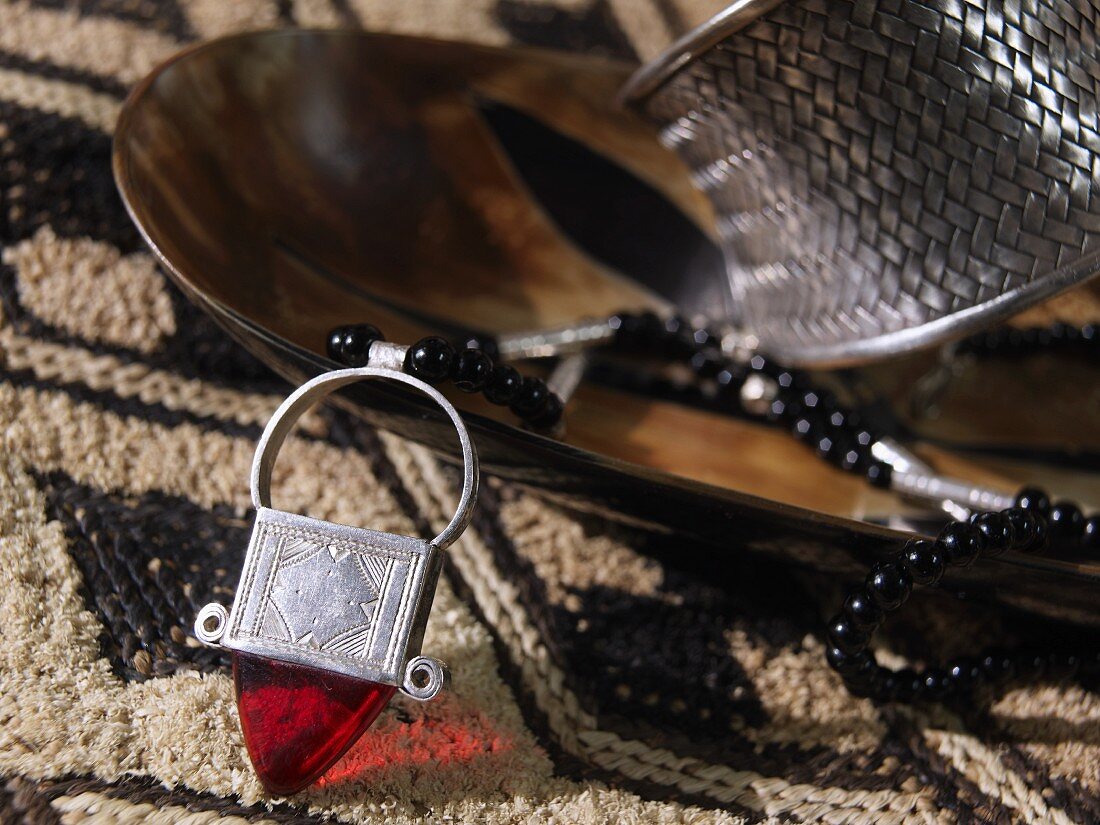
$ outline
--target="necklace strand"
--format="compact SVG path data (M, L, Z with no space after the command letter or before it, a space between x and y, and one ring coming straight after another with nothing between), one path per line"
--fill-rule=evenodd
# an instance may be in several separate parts
M886 617L906 603L914 588L936 585L950 567L963 567L1010 550L1028 553L1044 552L1052 544L1076 544L1089 549L1100 547L1100 515L1085 516L1079 506L1067 501L1052 503L1044 491L1027 487L1016 496L1015 506L1000 512L976 512L966 521L950 521L935 540L911 539L895 557L875 564L826 627L826 659L852 694L882 701L939 701L966 696L982 685L1100 674L1100 650L1083 655L1072 651L990 652L980 657L954 660L941 667L893 670L878 664L869 644ZM745 411L787 429L823 459L878 486L889 487L892 467L872 454L879 436L855 411L845 408L832 393L814 386L807 373L782 366L759 354L752 354L742 364L724 354L714 333L675 317L663 319L651 312L614 314L607 321L614 350L686 361L699 378L716 383L720 395L739 398ZM541 378L523 377L512 366L499 363L495 339L470 337L458 349L442 338L430 335L410 346L403 367L407 373L434 385L450 379L460 391L483 394L492 403L507 407L534 429L548 431L559 425L565 405ZM955 352L980 355L1016 353L1051 343L1092 350L1100 339L1095 327L1072 328L1056 324L1050 328L982 333L959 342ZM352 367L365 365L372 342L386 339L378 328L368 323L335 328L328 337L327 352L332 359ZM744 390L753 375L767 380L774 391L770 397L756 397L751 408L743 402Z

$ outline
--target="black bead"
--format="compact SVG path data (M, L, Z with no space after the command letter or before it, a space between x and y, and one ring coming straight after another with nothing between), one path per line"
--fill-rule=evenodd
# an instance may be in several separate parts
M539 430L549 430L556 426L561 420L564 412L564 404L556 394L550 393L542 412L530 420L531 426Z
M1035 518L1036 525L1035 536L1031 549L1034 552L1040 552L1046 549L1049 544L1049 528L1047 519L1041 516L1036 515Z
M1000 555L1014 546L1015 538L1015 530L1011 521L1006 515L999 513L981 513L975 515L971 520L971 524L982 534L984 541L983 554L993 557Z
M971 692L983 679L984 674L976 661L969 659L959 659L947 665L947 678L951 681L953 693L965 694Z
M614 334L615 343L624 347L632 347L639 341L640 321L637 315L630 313L619 313L608 318L608 324Z
M874 486L881 488L889 488L892 474L892 468L886 463L879 461L873 461L867 468L865 472L866 479Z
M464 349L479 349L495 363L500 357L498 344L496 338L491 336L483 336L471 335L462 341L459 350Z
M874 660L868 653L859 654L857 665L850 671L842 674L849 691L858 696L869 696L875 694L876 680L882 672Z
M727 363L714 377L721 395L726 395L738 393L746 377L747 373L743 366Z
M1081 542L1084 547L1089 548L1096 548L1100 547L1100 515L1093 515L1085 520L1081 533Z
M1046 674L1053 680L1067 680L1076 676L1081 667L1082 661L1081 657L1075 654L1063 651L1054 651L1047 655L1047 665Z
M1051 509L1051 503L1047 494L1041 488L1023 488L1017 495L1015 502L1016 506L1024 508L1045 519L1049 517Z
M792 421L791 432L796 438L805 443L816 445L824 429L824 425L817 414L810 412L804 412Z
M915 584L926 585L936 584L942 576L946 567L946 560L938 548L935 542L924 540L913 540L908 543L904 549L902 559L906 569Z
M1059 501L1052 506L1048 520L1048 526L1051 539L1064 541L1078 538L1082 533L1085 519L1080 509L1073 503L1066 501Z
M1015 659L1011 654L1001 651L996 651L988 654L982 658L980 665L985 681L992 683L1003 683L1011 681L1016 674Z
M708 379L716 377L723 367L723 360L714 353L707 351L701 351L693 354L690 361L691 367L695 373L702 378Z
M343 348L344 336L347 328L342 326L331 329L326 342L326 352L329 358L342 363L343 358L342 354Z
M925 671L921 676L921 698L932 701L941 701L949 697L952 692L952 684L944 670L937 668L932 668Z
M912 583L908 575L900 565L889 562L877 564L873 567L867 577L865 585L868 592L878 606L885 611L894 610L904 603L911 593Z
M645 350L650 352L659 350L661 343L664 339L664 321L653 311L644 311L638 317L638 327L636 344L640 345Z
M485 386L493 371L493 365L491 359L479 349L467 349L462 351L455 357L452 372L452 376L456 387L462 391L471 393L481 391Z
M845 614L855 626L866 631L872 631L880 625L884 618L884 612L866 590L860 589L850 594L844 603L843 609Z
M509 405L518 393L523 380L521 375L511 366L502 364L495 367L489 380L484 390L485 397L492 403L499 405Z
M1037 653L1021 653L1016 656L1015 667L1017 678L1026 681L1034 681L1040 679L1045 673L1048 665L1046 655Z
M910 702L917 698L921 687L921 677L912 668L905 668L898 671L894 674L897 683L897 687L893 692L892 698L902 702Z
M1012 549L1023 552L1031 549L1036 540L1038 527L1037 519L1031 511L1018 507L1014 507L1004 511L1005 516L1013 526L1013 542Z
M831 646L839 649L846 653L853 654L863 651L869 642L869 636L867 632L858 626L847 615L841 614L833 617L827 627L827 636Z
M947 525L943 530L937 540L937 546L949 564L956 566L970 566L980 555L984 546L984 539L981 533L976 527L964 522L954 522Z
M405 359L405 372L430 384L438 383L450 375L455 355L454 349L445 339L435 336L430 336L421 339L410 347Z
M365 366L369 359L369 353L371 346L375 341L384 340L384 336L376 326L369 324L357 324L345 328L344 339L342 346L343 363L353 367Z
M836 647L828 646L826 653L826 659L829 665L840 674L847 677L859 671L869 660L869 656L865 653L850 654Z
M525 419L531 419L543 412L550 396L550 391L542 379L530 377L525 377L519 390L509 407L515 414Z

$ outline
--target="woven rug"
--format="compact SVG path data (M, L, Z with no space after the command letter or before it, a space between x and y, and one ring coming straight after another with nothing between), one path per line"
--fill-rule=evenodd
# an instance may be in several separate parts
M15 822L213 821L484 822L1100 822L1100 697L1075 683L1013 690L965 710L890 708L850 698L823 662L819 629L834 593L817 597L812 583L762 565L739 586L715 588L703 572L678 569L675 537L658 539L554 508L521 489L487 482L474 525L449 553L425 647L452 664L454 691L427 705L399 698L322 783L289 800L266 799L244 753L226 658L191 638L190 619L207 600L229 601L249 534L248 469L259 430L289 388L230 341L168 283L140 242L115 193L109 166L110 133L127 88L183 44L248 26L337 25L566 48L636 58L654 53L684 10L661 0L563 0L560 5L519 0L196 0L41 0L0 4L0 293L0 434L0 820ZM288 509L386 531L433 534L453 501L452 480L424 450L324 410L288 445L276 479L277 500ZM935 605L916 620L946 629L944 648L971 649L1003 628L996 614ZM923 652L890 636L892 664Z

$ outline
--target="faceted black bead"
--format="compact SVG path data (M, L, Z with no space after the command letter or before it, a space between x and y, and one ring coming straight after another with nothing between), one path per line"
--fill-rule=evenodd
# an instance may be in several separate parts
M493 371L493 364L489 357L480 350L476 349L466 349L459 353L454 360L452 375L456 387L465 392L478 392L484 388Z
M658 351L664 339L664 321L654 312L648 310L641 313L638 317L637 343L646 351Z
M828 646L826 653L826 660L831 667L843 676L849 676L859 671L870 659L866 653L850 654L836 647Z
M904 603L911 593L912 582L905 570L898 564L888 562L876 564L866 578L865 587L877 605L885 611L892 611Z
M1078 538L1082 534L1085 519L1080 509L1073 503L1066 501L1061 501L1054 504L1051 509L1048 524L1051 539L1064 541Z
M479 349L495 363L500 358L499 349L496 338L489 336L478 336L474 335L466 338L458 349Z
M1081 533L1081 542L1084 547L1089 548L1100 548L1100 515L1093 515L1085 520Z
M550 394L548 387L542 379L530 377L525 377L519 390L509 407L515 414L525 419L531 419L542 413L548 401Z
M767 417L770 421L777 422L786 422L793 421L801 412L801 405L790 393L780 392L777 398L773 400L768 410Z
M1015 675L1015 660L1012 654L1001 651L994 651L983 657L979 664L982 670L984 679L989 683L1004 683L1012 680Z
M1031 549L1036 540L1037 530L1037 519L1031 511L1018 507L1012 507L1003 513L1012 525L1013 529L1013 540L1012 549L1023 552Z
M984 554L993 557L1000 555L1014 546L1015 538L1015 530L1011 521L1007 516L1001 513L981 513L975 515L971 520L971 524L981 532L984 540Z
M369 353L371 346L375 341L384 340L384 336L376 326L369 324L357 324L345 328L344 339L342 345L342 361L350 367L360 367L366 365L369 359Z
M749 359L748 366L750 371L760 373L766 375L770 375L777 371L775 367L763 356L759 354L755 354Z
M564 404L556 394L550 393L549 397L541 413L529 420L531 426L540 430L548 430L553 428L561 421L564 411Z
M984 539L981 533L976 527L964 522L954 522L947 525L943 530L937 540L937 545L949 564L957 566L970 566L980 555L984 546Z
M714 335L708 330L704 328L696 328L690 332L690 341L696 350L716 346L718 342Z
M328 357L335 361L342 362L343 358L342 352L343 348L344 336L347 328L342 326L331 329L326 342L326 350Z
M738 394L747 374L744 366L726 363L715 377L720 395L734 395Z
M946 561L935 542L924 540L913 540L908 543L903 552L902 560L909 575L916 584L927 585L935 584L942 576L946 567Z
M1047 494L1041 488L1023 488L1017 495L1015 502L1016 506L1024 508L1045 519L1049 517L1051 509L1051 503Z
M965 694L973 690L983 679L984 674L976 661L969 659L959 659L947 665L947 677L951 682L953 692Z
M502 364L496 366L484 390L485 397L491 402L498 405L509 405L519 392L523 380L521 375L512 366Z
M865 472L866 479L874 486L881 488L889 488L892 474L892 468L886 463L879 461L875 461L869 464Z
M850 671L842 674L849 691L858 696L869 696L874 694L877 679L882 671L868 653L862 653L857 665Z
M833 617L827 627L827 636L831 646L850 654L859 653L865 649L869 641L869 636L867 632L858 626L847 615L841 614Z
M407 373L430 384L441 381L449 376L455 356L454 348L443 338L431 336L422 339L411 346L405 358L405 369Z
M952 684L944 670L937 668L932 668L925 671L921 676L921 697L930 701L942 701L950 696L952 692Z

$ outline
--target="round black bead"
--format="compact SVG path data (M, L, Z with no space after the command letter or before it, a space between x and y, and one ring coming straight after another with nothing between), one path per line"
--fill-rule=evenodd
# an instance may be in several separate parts
M1014 546L1015 538L1015 530L1011 521L1007 516L1001 513L981 513L975 515L971 520L972 525L981 533L984 540L984 554L993 557L1000 555Z
M543 412L550 396L550 391L542 379L530 377L525 377L519 390L509 407L515 414L525 419L532 419Z
M541 430L548 430L553 428L561 421L564 411L564 404L556 394L550 393L542 412L530 420L531 427Z
M706 351L700 351L693 354L690 361L691 367L695 373L702 378L708 379L716 377L723 367L723 361L714 352Z
M1041 516L1036 515L1035 520L1036 524L1035 537L1031 548L1033 552L1040 552L1046 549L1049 545L1050 538L1048 520Z
M827 636L831 646L850 654L859 653L865 649L869 641L869 635L865 630L858 626L845 614L841 614L834 617L829 623L827 629Z
M965 694L973 690L983 679L984 675L977 661L969 659L961 659L950 663L947 667L947 677L951 683L953 692Z
M1085 519L1081 533L1081 542L1084 547L1091 548L1096 548L1100 547L1100 515L1094 515Z
M855 626L866 631L872 631L880 625L884 618L884 612L866 590L860 589L850 594L843 605L844 614L850 619Z
M1019 551L1026 551L1032 548L1036 541L1038 528L1038 521L1036 517L1031 511L1018 507L1014 507L1004 511L1004 515L1013 526L1013 542L1012 549Z
M911 702L916 699L920 691L922 682L921 678L916 671L910 668L905 668L893 673L897 681L897 686L893 693L892 698L902 702Z
M841 675L847 677L857 673L870 659L866 653L848 653L834 646L828 646L826 653L826 659L829 665Z
M1049 517L1051 509L1051 503L1047 494L1042 489L1030 487L1022 489L1017 495L1015 502L1016 506L1024 508L1045 519Z
M904 603L911 593L912 582L908 575L900 565L890 562L877 564L872 568L865 582L866 589L877 605L885 611L892 611Z
M921 698L933 701L941 701L949 697L952 692L952 684L946 672L938 668L932 668L925 671L921 676Z
M343 348L344 336L347 328L342 326L331 329L326 342L326 352L329 358L342 363L343 357Z
M1047 667L1047 656L1039 653L1021 653L1016 656L1015 667L1016 674L1019 679L1026 681L1034 681L1040 679L1045 674Z
M523 380L522 376L511 366L502 364L495 367L490 378L485 387L484 392L485 397L492 403L499 405L507 405L511 403L519 391Z
M493 364L490 358L483 352L477 349L467 349L458 353L454 360L452 375L456 387L462 391L471 393L481 391L486 385L493 372Z
M491 336L485 336L471 335L461 342L461 346L457 349L479 349L495 363L500 357L498 344L496 338Z
M1052 506L1048 520L1048 527L1051 539L1064 541L1078 538L1082 533L1085 519L1081 511L1075 504L1065 501L1059 501Z
M625 347L632 347L638 342L641 325L639 317L631 313L619 313L608 318L608 324L614 334L615 343Z
M1015 659L1011 654L1001 651L994 651L983 657L979 663L985 680L990 683L1004 683L1010 681L1014 678L1016 670L1015 665Z
M1074 653L1062 651L1054 651L1048 654L1046 674L1053 680L1067 680L1076 676L1082 665L1082 658Z
M889 488L892 474L892 468L886 463L879 461L875 461L869 464L865 472L866 479L874 486L881 488Z
M915 540L909 542L904 549L902 559L904 566L915 584L926 585L936 584L942 576L946 567L946 561L935 542L924 540Z
M807 411L796 417L791 426L791 432L796 438L805 443L817 445L825 426L817 414Z
M344 340L342 347L343 362L352 367L360 367L366 365L369 359L369 353L371 346L375 341L384 340L384 336L376 326L369 324L357 324L345 328Z
M405 372L430 384L438 383L450 375L455 355L454 349L445 339L435 336L429 336L418 341L410 347L405 360Z
M937 540L937 545L947 562L952 565L965 567L973 563L980 555L984 546L984 539L981 533L976 527L964 522L954 522L947 525L943 530Z

